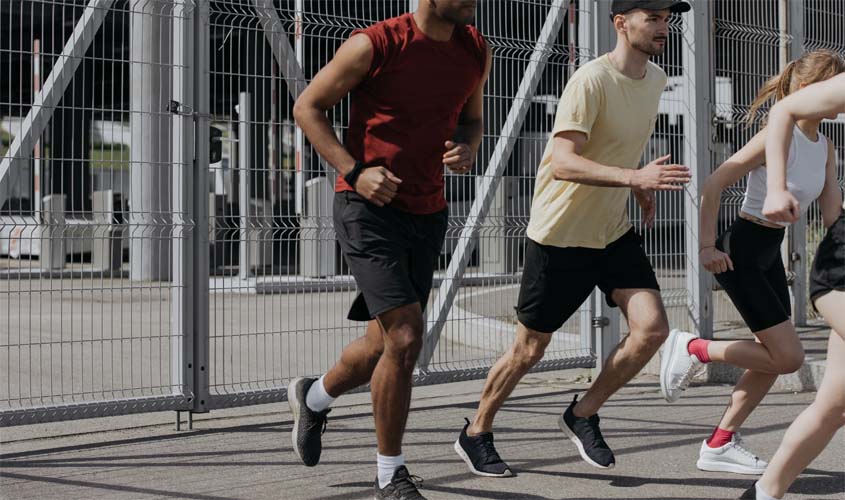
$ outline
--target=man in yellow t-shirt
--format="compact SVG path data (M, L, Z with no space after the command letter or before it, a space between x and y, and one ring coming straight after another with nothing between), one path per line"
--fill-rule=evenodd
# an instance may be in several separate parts
M654 190L681 190L691 177L686 166L668 164L668 155L638 169L647 142L653 130L667 75L648 58L663 54L667 40L670 15L690 10L690 4L680 1L612 1L611 12L618 41L615 50L580 67L567 84L559 103L554 127L537 174L522 281L517 308L519 322L514 346L494 365L483 390L475 420L464 427L454 448L476 475L499 477L512 474L493 447L492 423L496 413L523 375L541 359L553 333L582 305L597 285L606 295L609 306L619 306L629 322L630 333L610 355L603 370L580 402L575 398L559 419L559 425L587 463L604 469L615 466L615 457L600 433L598 411L606 400L641 370L668 336L669 326L655 274L627 215L627 202L633 190L649 225L654 218Z

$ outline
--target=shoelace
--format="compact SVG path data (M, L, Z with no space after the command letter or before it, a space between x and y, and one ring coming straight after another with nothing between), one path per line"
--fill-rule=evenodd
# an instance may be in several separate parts
M484 464L497 463L502 461L501 458L495 448L493 441L489 439L483 439L478 445L481 457L481 461L480 463Z
M418 489L421 485L423 481L421 477L413 475L409 475L400 478L400 479L392 483L396 491L403 495L419 494Z
M751 458L755 461L758 461L760 458L742 446L743 442L741 437L738 433L734 435L735 438L732 444L733 448L745 455Z
M697 372L696 362L692 361L690 364L682 378L679 384L679 389L683 390L687 389L693 377Z

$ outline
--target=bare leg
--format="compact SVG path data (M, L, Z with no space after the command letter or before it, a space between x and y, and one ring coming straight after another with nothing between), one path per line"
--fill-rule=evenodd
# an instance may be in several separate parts
M572 412L578 417L588 417L596 413L610 397L641 371L658 350L669 334L668 320L659 294L656 290L634 289L618 289L613 291L612 299L620 306L628 321L630 332L614 350L607 359L605 366L582 399L578 402Z
M787 431L779 448L772 459L766 471L760 480L760 485L768 494L777 498L782 498L797 477L824 449L838 430L845 426L845 292L832 292L817 299L816 306L826 319L833 330L829 341L826 371L815 400L793 423Z
M397 456L402 453L401 446L407 419L412 386L413 371L421 348L424 330L422 313L419 302L392 310L379 316L379 320L385 333L384 338L384 351L372 374L371 385L371 392L379 453L386 456Z
M476 435L480 433L492 431L493 420L496 414L523 376L538 362L542 359L545 349L551 340L552 334L537 332L526 327L519 322L517 329L517 338L507 353L498 360L491 370L486 380L474 422L467 430L468 435Z
M729 341L713 341L708 346L708 354L712 362L724 362L738 367L763 373L776 374L791 373L799 369L803 362L804 354L802 345L792 322L788 320L777 325L755 333L759 343L751 340Z
M358 338L347 346L344 350L339 361L325 374L324 383L327 393L333 397L337 397L370 381L374 370L384 350L384 344L383 331L377 320L371 320L367 325L365 336Z
M743 424L751 413L760 403L771 388L779 374L791 373L799 369L804 359L803 347L793 325L789 320L778 325L756 333L758 342L748 341L726 342L711 342L707 349L712 361L724 361L730 363L729 359L741 362L746 367L753 365L764 368L765 372L749 369L743 374L732 392L730 402L719 424L720 429L735 432Z

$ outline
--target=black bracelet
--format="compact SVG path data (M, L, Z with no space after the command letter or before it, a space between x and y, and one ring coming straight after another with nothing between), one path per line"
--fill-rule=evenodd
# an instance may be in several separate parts
M353 168L343 176L344 179L347 184L354 189L358 178L363 170L367 167L363 162L357 161L356 162Z

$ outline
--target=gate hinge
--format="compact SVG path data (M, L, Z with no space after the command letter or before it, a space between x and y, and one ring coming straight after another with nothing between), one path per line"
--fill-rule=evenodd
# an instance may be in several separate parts
M597 316L592 318L592 328L604 328L610 325L610 318L603 316Z

